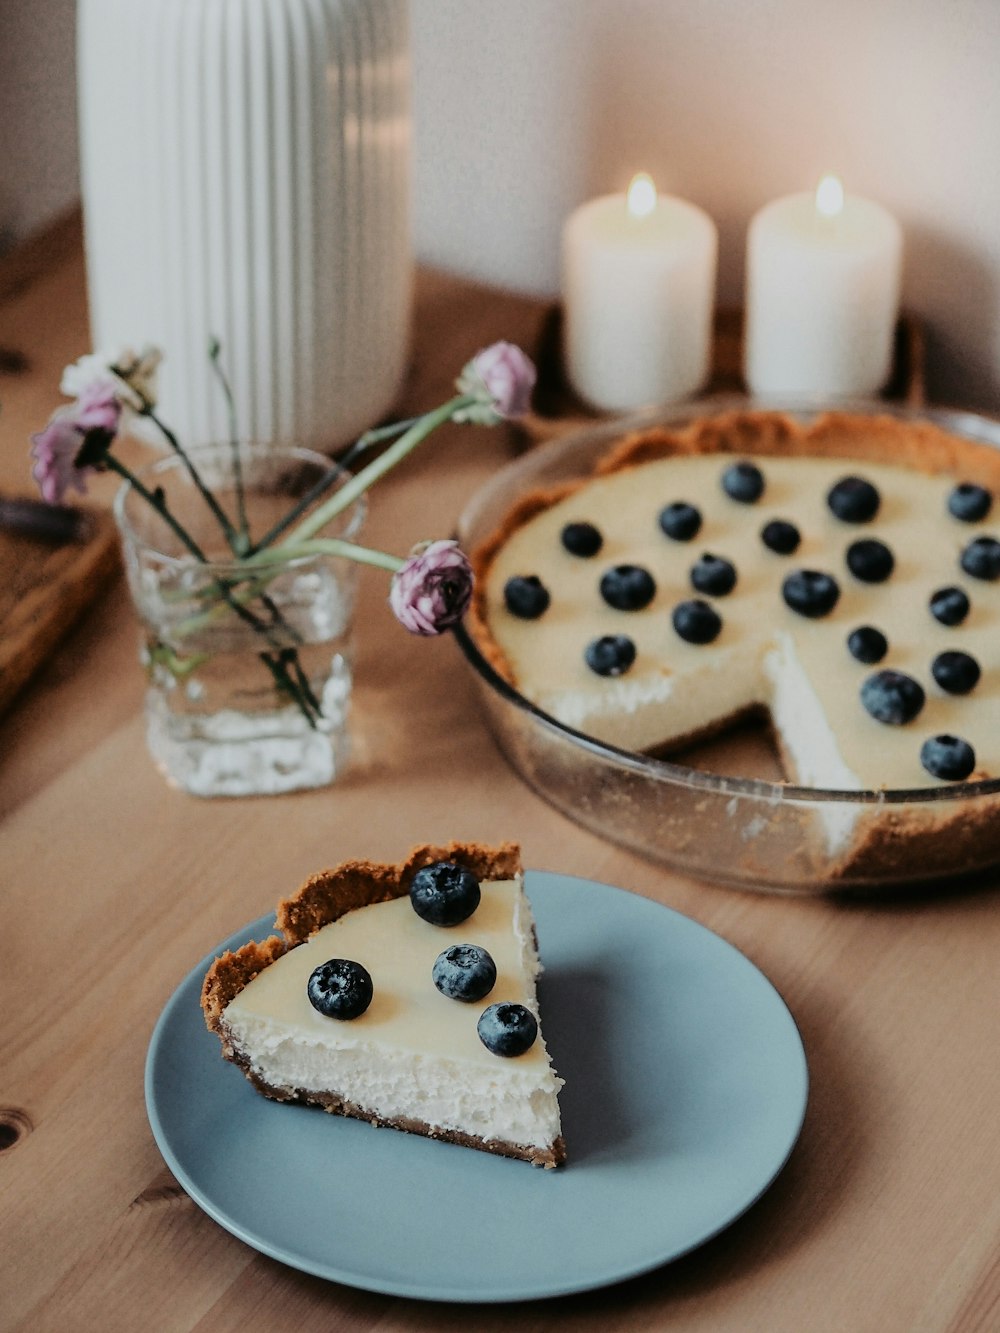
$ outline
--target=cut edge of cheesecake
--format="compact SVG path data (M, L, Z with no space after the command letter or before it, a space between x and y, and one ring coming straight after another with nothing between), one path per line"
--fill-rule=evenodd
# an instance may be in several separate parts
M326 1111L508 1157L548 1168L563 1165L567 1153L561 1131L550 1144L527 1145L484 1138L457 1130L435 1126L417 1117L383 1117L338 1091L289 1090L269 1084L255 1070L247 1053L234 1042L224 1014L229 1004L261 972L321 929L356 909L390 901L407 895L414 876L422 868L440 861L452 861L470 870L480 882L517 879L522 875L519 845L509 841L493 847L475 843L455 842L441 846L422 844L414 847L405 861L394 865L362 860L349 861L310 876L295 893L277 904L276 925L282 933L260 942L251 941L214 959L202 984L201 1003L207 1027L221 1038L223 1057L238 1066L258 1092L274 1100L301 1102L322 1107Z

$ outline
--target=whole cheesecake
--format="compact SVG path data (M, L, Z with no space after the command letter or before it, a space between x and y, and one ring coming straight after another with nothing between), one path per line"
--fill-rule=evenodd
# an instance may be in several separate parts
M806 423L774 412L740 411L701 420L680 430L652 429L628 435L612 446L590 477L525 497L474 556L478 581L469 632L495 668L538 708L578 731L626 750L667 755L759 711L770 717L787 779L802 786L851 791L959 786L970 780L1000 776L1000 511L1000 452L920 422L833 412ZM856 849L865 809L840 806L819 812L826 852Z
M452 844L446 847L418 846L401 866L354 861L310 877L295 895L277 905L276 922L282 934L223 955L212 964L203 983L202 1005L208 1027L221 1037L223 1056L240 1066L252 1084L269 1098L315 1104L329 1111L549 1167L561 1164L565 1156L558 1105L560 1080L552 1069L538 1020L536 980L541 968L517 845Z

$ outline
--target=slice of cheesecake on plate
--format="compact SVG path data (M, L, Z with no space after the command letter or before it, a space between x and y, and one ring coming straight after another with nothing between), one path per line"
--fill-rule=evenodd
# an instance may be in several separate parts
M446 847L419 846L400 866L353 861L310 877L293 896L278 904L275 921L282 935L247 944L214 960L202 987L202 1006L208 1027L220 1036L223 1056L238 1065L258 1091L277 1100L307 1102L330 1111L550 1167L565 1158L558 1104L559 1079L551 1066L538 1019L536 979L541 970L531 907L524 892L519 847L452 843Z

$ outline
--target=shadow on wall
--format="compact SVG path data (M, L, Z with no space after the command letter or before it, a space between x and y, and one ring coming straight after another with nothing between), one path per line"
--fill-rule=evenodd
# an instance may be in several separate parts
M1000 368L995 351L1000 344L1000 276L986 255L962 245L954 236L932 229L911 226L907 229L905 254L907 302L914 310L924 312L927 349L927 398L934 404L981 409L995 414L1000 413Z
M0 198L0 259L12 249L19 238L9 209L4 200Z

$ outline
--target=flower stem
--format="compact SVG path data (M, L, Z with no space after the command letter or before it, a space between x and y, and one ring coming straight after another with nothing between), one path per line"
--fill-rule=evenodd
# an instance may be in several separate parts
M189 476L220 525L227 542L235 554L240 555L239 536L231 521L222 509L212 492L204 483L193 462L175 435L158 416L152 407L147 406L141 415L147 415L157 427L171 448L183 464Z
M236 597L226 580L218 580L216 585L220 599L215 608L199 617L193 617L175 628L181 637L204 624L211 624L223 610L230 610L257 632L276 650L294 654L297 675L302 676L295 649L288 650L275 635L274 628L243 604L263 590L270 580L265 578L252 592L252 596ZM108 453L105 457L106 466L124 478L135 490L162 518L190 553L203 565L209 563L204 553L170 512L161 493L151 492L129 468ZM311 727L315 727L315 717L323 715L309 692L307 696L297 682L290 677L285 664L273 662L268 653L263 652L258 655L271 672L277 685L291 695ZM279 609L269 597L262 597L276 624L284 627L294 637L300 637L286 625Z
M246 564L252 566L266 566L313 555L339 556L360 563L371 565L395 573L406 561L389 553L361 546L345 540L333 538L326 539L314 538L300 542L283 544L280 548L263 550L248 558Z
M209 356L212 367L222 389L227 406L231 452L237 505L239 532L243 549L248 550L250 546L249 528L246 509L241 454L236 416L235 403L230 383L220 361L221 345L217 337L210 341Z
M248 547L247 555L251 556L270 545L304 513L325 494L328 489L343 475L347 473L353 461L362 453L374 444L399 435L416 424L421 418L415 417L404 421L372 429L364 433L296 503L264 536Z
M168 509L161 493L155 493L149 490L130 469L109 453L105 455L106 466L124 478L133 488L161 517L191 554L201 563L208 563L207 557L195 541L177 521Z
M332 497L296 526L281 547L296 546L314 536L333 517L348 507L380 478L394 467L425 438L435 429L449 420L456 411L474 404L477 400L473 395L458 395L436 409L421 416L395 443L342 486Z
M174 631L180 638L196 633L214 623L234 601L244 605L260 595L277 574L278 570L270 567L287 565L289 561L314 555L326 555L337 556L381 568L394 573L406 562L393 555L337 539L314 539L294 546L262 551L244 561L247 573L245 585L237 590L237 586L232 580L207 590L211 595L217 589L222 600L211 607L178 623Z

